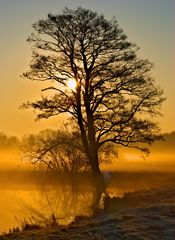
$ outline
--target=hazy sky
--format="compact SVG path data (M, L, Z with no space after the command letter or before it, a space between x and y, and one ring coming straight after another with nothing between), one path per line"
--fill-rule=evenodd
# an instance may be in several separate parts
M49 127L59 127L59 119L34 121L35 115L32 111L19 109L20 104L26 101L39 98L42 86L38 83L27 80L20 77L21 74L26 71L30 61L31 51L31 47L26 41L27 36L32 32L32 24L41 18L46 18L48 13L57 13L66 6L75 8L80 6L94 10L104 14L107 18L116 17L120 25L128 36L129 40L136 43L140 48L140 54L143 58L147 58L151 61L155 63L154 75L158 84L164 89L167 99L163 106L162 112L164 116L160 119L163 132L175 130L175 81L174 77L175 47L174 43L175 37L174 25L175 21L175 0L83 0L0 0L0 93L0 108L1 112L0 121L0 132L4 132L8 134L21 135L26 133L33 132Z

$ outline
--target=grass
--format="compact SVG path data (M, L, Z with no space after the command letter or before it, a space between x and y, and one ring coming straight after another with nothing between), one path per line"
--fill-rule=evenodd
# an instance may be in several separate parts
M33 216L29 217L24 218L26 219L19 220L15 215L16 220L18 224L18 227L15 227L11 229L9 229L9 234L23 231L38 230L45 229L49 227L58 227L57 219L55 215L56 214L52 214L49 218L41 219L40 217L40 219L36 217Z

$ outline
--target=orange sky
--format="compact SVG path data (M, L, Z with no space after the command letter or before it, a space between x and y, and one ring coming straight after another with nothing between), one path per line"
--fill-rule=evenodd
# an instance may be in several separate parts
M174 11L175 7L174 0L163 1L149 0L131 0L108 0L110 1L96 0L92 1L78 0L74 1L70 0L63 1L49 0L28 1L16 0L0 0L0 7L1 50L0 61L0 107L1 111L0 124L0 132L12 135L23 135L27 133L33 132L50 127L57 128L61 122L58 119L42 120L38 122L34 122L35 114L30 110L22 110L18 108L25 101L39 98L41 86L40 83L30 81L26 79L20 78L20 75L27 70L30 60L31 52L31 48L26 41L27 36L32 32L32 24L41 18L45 18L49 12L55 13L62 9L66 6L71 7L76 7L80 5L102 13L107 17L111 17L115 15L120 25L124 30L128 36L130 41L137 43L140 48L140 56L146 58L155 63L155 69L153 73L159 85L164 89L167 99L163 106L162 113L165 115L160 119L163 132L169 132L175 129L174 123L175 115L175 110L174 106L175 102L174 59L175 61L174 40L174 26L175 18Z

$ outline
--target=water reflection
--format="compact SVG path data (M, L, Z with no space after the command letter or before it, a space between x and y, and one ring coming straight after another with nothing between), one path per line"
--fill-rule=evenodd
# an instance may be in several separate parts
M52 187L54 186L47 186L43 187L42 191L40 191L40 197L38 200L39 204L40 202L40 206L41 212L44 208L45 212L43 214L48 216L49 213L50 215L54 214L58 220L59 225L60 224L67 224L71 222L77 215L90 215L91 213L92 191L92 187L85 185L84 186L80 185L66 184L68 185L59 185Z
M73 220L76 215L90 215L92 210L91 206L93 198L93 187L90 180L89 182L81 176L75 179L70 179L62 177L59 179L55 180L55 178L44 179L42 174L37 175L37 177L33 178L25 173L23 177L17 178L20 176L4 173L0 173L0 233L7 231L11 228L18 226L25 219L30 218L34 218L40 221L47 221L53 214L57 217L58 224L67 224ZM114 175L112 180L108 187L108 193L112 196L117 196L121 197L126 192L137 190L163 186L174 183L175 184L175 174L155 173L145 173L118 173Z
M0 231L1 233L19 225L25 220L29 220L34 219L41 223L47 222L51 216L55 216L57 220L58 224L67 224L71 222L78 215L85 215L87 216L91 214L92 190L92 186L88 185L77 184L76 186L73 184L57 184L51 185L49 185L35 186L35 190L31 185L29 190L27 185L26 190L22 190L14 187L13 185L12 189L0 189L0 210L1 214L0 227Z

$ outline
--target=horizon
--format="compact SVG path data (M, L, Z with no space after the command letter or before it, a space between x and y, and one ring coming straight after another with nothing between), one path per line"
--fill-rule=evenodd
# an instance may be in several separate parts
M156 141L150 148L150 152L149 156L144 158L142 154L137 150L116 146L117 152L116 150L116 155L112 155L108 163L108 161L101 164L101 169L104 171L127 171L132 172L136 171L137 172L141 171L154 172L152 171L161 172L175 172L175 151L174 147L175 141L175 132L170 132L172 133L165 134L165 141ZM33 170L33 168L37 167L30 162L24 159L25 152L21 152L21 145L25 140L27 136L22 137L18 137L17 140L11 136L7 136L2 134L2 138L0 135L0 170L9 171L14 171ZM5 137L7 137L6 141L2 141Z

